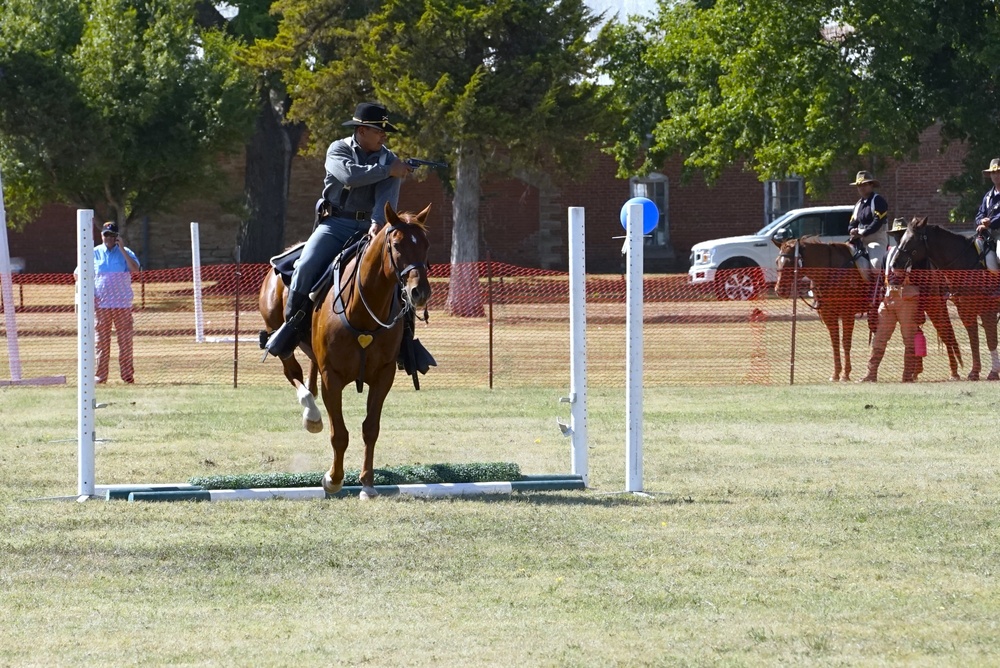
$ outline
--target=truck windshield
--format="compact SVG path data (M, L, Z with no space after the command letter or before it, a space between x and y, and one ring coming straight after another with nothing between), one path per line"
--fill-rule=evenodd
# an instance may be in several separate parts
M769 236L782 224L792 217L793 211L790 211L783 214L760 229L756 234L758 236Z

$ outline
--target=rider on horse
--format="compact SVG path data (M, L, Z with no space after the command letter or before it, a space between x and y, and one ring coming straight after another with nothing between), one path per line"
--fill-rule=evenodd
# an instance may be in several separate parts
M875 252L876 259L880 259L887 245L886 218L888 211L888 204L883 196L874 192L874 188L879 186L880 182L869 171L858 171L853 185L857 187L860 198L856 204L849 223L849 242L855 249L855 262L867 279L874 279L872 262L869 256L868 244L873 244L871 250Z
M285 323L268 338L263 347L271 354L281 358L291 355L302 336L310 329L313 304L310 295L334 258L343 251L350 239L366 232L373 237L385 223L385 206L387 202L396 209L402 177L414 170L385 146L387 134L398 130L389 122L387 108L377 103L362 103L357 106L353 117L341 125L354 127L353 135L333 142L328 148L325 163L326 172L323 195L316 205L316 224L293 271L285 311ZM433 364L433 358L415 341L416 366L425 372L427 363ZM412 338L413 322L404 324L405 335Z
M977 226L977 234L983 237L986 241L985 262L988 269L993 272L1000 272L1000 264L997 259L996 248L996 231L1000 229L1000 159L992 159L988 169L983 170L983 174L988 174L994 185L984 196L976 216Z

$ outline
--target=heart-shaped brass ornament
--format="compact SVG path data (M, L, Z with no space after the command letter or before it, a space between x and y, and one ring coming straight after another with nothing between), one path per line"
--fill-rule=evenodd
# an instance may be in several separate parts
M357 340L360 346L364 349L368 347L371 343L373 339L373 336L369 334L362 334L357 336Z

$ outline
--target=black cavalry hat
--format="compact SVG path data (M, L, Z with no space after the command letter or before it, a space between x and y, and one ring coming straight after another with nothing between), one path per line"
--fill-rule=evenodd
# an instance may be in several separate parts
M370 127L383 130L386 132L398 132L397 128L389 122L387 109L383 106L376 103L361 103L357 105L354 115L352 119L343 123L344 126L361 126Z

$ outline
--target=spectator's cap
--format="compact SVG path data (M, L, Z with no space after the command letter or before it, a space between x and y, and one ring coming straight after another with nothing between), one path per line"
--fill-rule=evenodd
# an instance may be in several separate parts
M868 171L859 171L857 173L855 181L848 185L858 186L866 184L870 184L874 186L879 186L880 182L876 179L872 173Z
M389 122L387 109L383 106L376 103L361 103L357 105L354 115L352 119L343 123L344 126L360 126L369 127L382 130L386 132L394 132L398 131L396 127Z
M102 228L102 236L110 234L117 235L119 234L119 229L116 223L112 222L105 222Z
M1000 172L1000 157L992 159L988 168L983 170L983 173L988 173Z
M889 233L894 234L898 234L900 235L905 232L907 228L907 224L906 220L902 217L898 217L893 220Z

